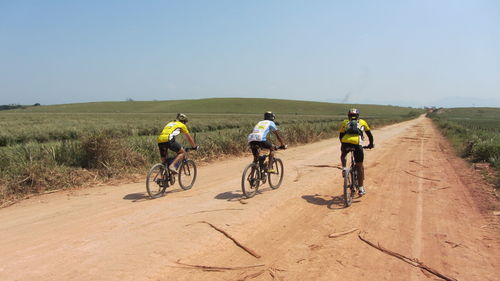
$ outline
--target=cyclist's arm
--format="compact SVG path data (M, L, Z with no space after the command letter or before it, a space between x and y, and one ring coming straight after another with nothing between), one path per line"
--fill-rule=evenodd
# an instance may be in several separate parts
M282 139L281 135L280 135L278 130L276 130L272 132L274 133L281 144L283 146L285 146L284 140Z
M373 136L371 132L371 130L368 124L365 120L361 119L360 122L361 126L364 128L365 132L369 139L369 147L372 148L374 147L374 141Z
M196 147L196 143L195 142L191 136L187 127L185 124L179 122L179 127L182 133L184 134L188 141L194 149Z
M370 130L366 131L365 132L369 139L369 145L372 146L374 145L374 139L372 134Z
M345 125L347 121L346 119L345 121L340 124L338 132L339 132L339 139L341 143L342 141L342 139L346 133L345 132L346 130Z
M196 147L196 143L195 143L193 138L192 137L189 133L186 133L184 134L189 142L194 149Z

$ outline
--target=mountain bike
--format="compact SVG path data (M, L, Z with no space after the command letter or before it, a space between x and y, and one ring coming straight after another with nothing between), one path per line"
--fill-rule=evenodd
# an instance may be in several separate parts
M355 162L354 155L355 148L349 147L347 150L350 160L350 166L346 170L342 171L344 180L343 188L343 192L344 202L345 207L349 207L352 203L354 196L359 190L358 174L357 163ZM363 148L368 148L367 146L363 146Z
M168 165L170 165L175 158L175 157L170 158L164 163L155 164L148 172L146 180L146 187L148 195L152 199L160 197L164 195L168 187L174 185L177 177L180 187L184 190L188 190L192 188L195 182L197 174L197 168L195 162L188 158L188 152L196 148L185 148L186 154L184 158L178 164L178 173L174 173L168 169Z
M268 155L261 155L245 168L242 175L242 192L246 198L250 198L254 196L257 192L259 187L269 181L269 185L273 190L279 188L282 182L284 173L283 163L281 159L273 157L273 162L270 169L274 172L268 172ZM285 148L287 147L275 146L275 150L287 149Z

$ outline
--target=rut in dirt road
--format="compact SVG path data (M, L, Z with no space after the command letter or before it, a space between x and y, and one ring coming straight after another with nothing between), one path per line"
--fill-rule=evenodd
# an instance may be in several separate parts
M251 161L250 156L201 165L195 186L189 191L172 190L164 197L154 200L146 200L144 183L90 188L40 196L0 210L0 280L309 280L433 280L437 277L372 247L358 238L357 229L363 232L364 238L389 250L411 258L416 258L430 268L457 280L497 280L500 265L496 257L499 251L498 219L485 216L479 210L473 191L483 187L476 181L470 181L471 172L463 161L455 156L428 119L423 117L373 131L377 148L365 153L367 196L355 199L351 207L343 208L341 172L338 168L340 152L337 138L290 149L278 154L284 163L285 180L278 190L264 188L254 198L243 200L240 186L242 169ZM245 251L245 246L259 255L252 255Z

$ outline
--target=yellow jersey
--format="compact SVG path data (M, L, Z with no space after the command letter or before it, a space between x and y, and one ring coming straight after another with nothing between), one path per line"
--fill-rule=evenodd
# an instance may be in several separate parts
M344 143L349 143L359 145L363 144L362 143L363 137L362 133L361 135L357 134L347 134L347 133L342 137L341 142ZM370 128L368 124L365 120L361 119L357 120L359 121L357 125L359 130L360 129L362 132L366 131L370 131ZM347 128L347 126L350 120L344 120L341 124L339 129L339 133L345 133Z
M166 125L159 136L158 135L157 141L158 143L162 143L170 141L173 138L181 133L189 133L187 126L183 123L179 121L175 120L176 121L172 121L167 124Z

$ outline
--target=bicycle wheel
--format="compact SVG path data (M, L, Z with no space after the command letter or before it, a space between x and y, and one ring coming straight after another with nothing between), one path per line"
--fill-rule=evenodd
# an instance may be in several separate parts
M146 187L148 195L153 199L162 196L165 192L168 183L166 179L163 178L167 176L163 164L159 163L153 166L149 171L147 175L146 182Z
M197 174L197 168L195 162L192 160L186 160L184 161L183 161L180 167L178 172L179 172L178 178L180 187L184 190L188 190L191 189L195 182Z
M269 184L272 189L276 189L279 188L282 182L284 174L284 170L282 160L278 158L274 158L273 162L271 169L275 170L274 171L273 173L268 173L268 178Z
M344 203L345 207L349 207L352 203L353 196L352 183L352 170L350 169L346 171L345 170L344 179L343 191Z
M257 164L253 163L250 163L244 170L242 176L242 191L245 197L249 198L253 197L256 193L260 184L259 175L260 175L260 171Z
M353 198L354 196L358 190L359 186L358 178L358 174L356 166L355 166L351 168L351 188L353 195L352 193Z

